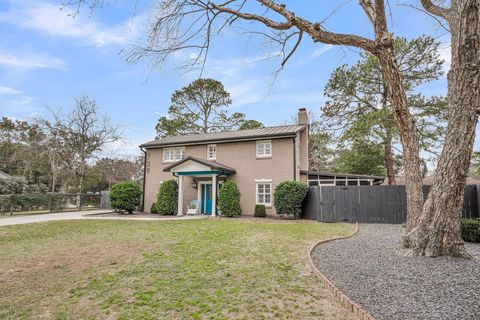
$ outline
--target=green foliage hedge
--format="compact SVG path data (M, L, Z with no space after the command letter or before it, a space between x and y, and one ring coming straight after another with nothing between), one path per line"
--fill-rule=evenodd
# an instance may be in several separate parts
M48 187L43 184L28 184L25 178L21 177L12 177L7 179L0 179L0 195L17 194L46 194L48 191Z
M178 186L176 180L168 180L161 183L157 197L156 208L158 213L162 215L173 215L177 214L178 196Z
M226 181L221 188L218 193L218 206L221 211L222 215L228 217L232 217L241 214L240 199L240 192L238 187L235 183L231 181Z
M118 210L127 212L131 214L137 207L141 203L141 199L142 191L138 184L134 182L129 181L127 182L123 182L113 185L110 195L110 199L111 207Z
M15 194L13 195L0 195L0 212L3 213L13 212L34 211L48 211L57 212L62 211L66 208L67 204L67 200L64 196L60 195L38 194Z
M254 216L257 217L266 217L266 209L265 205L259 204L258 203L255 207Z
M302 182L296 181L284 181L277 186L274 192L274 205L276 209L277 214L281 216L288 215L292 215L297 219L301 213L301 206L304 199L308 191L308 186Z
M158 214L157 205L155 201L154 203L152 203L150 211L150 213L154 214Z
M464 241L477 243L475 242L480 242L480 218L475 218L477 219L462 219L462 224L461 222L462 230L462 237Z

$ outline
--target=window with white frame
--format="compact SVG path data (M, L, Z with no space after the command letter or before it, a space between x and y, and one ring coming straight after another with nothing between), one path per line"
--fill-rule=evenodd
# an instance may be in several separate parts
M207 160L216 160L217 148L216 144L212 144L207 146Z
M256 181L256 204L262 204L266 206L271 206L272 188L271 180L260 180Z
M163 151L163 162L165 163L178 161L184 158L185 154L185 148L183 147L179 147L175 148L164 148Z
M270 158L272 155L272 151L271 140L265 140L263 141L257 141L256 144L256 157L259 158Z

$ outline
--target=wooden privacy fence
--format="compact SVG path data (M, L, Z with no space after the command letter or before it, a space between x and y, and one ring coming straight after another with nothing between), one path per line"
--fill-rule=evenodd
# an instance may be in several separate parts
M316 186L310 187L302 208L302 218L326 222L344 221L364 223L383 223L400 224L406 222L406 193L405 186ZM467 185L465 189L463 217L468 218L476 218L480 216L479 208L480 200L480 185ZM430 187L424 185L424 196L428 194Z

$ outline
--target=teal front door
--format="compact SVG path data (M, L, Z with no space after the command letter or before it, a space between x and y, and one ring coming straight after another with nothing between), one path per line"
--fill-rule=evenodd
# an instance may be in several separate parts
M212 214L212 185L210 184L202 184L202 202L201 211L203 214L210 215Z

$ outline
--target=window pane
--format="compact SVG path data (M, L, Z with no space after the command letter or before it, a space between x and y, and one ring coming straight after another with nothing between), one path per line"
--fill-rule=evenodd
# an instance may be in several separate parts
M262 184L258 184L258 191L259 195L261 192L263 195L264 186Z
M271 201L270 196L271 198L270 194L265 194L264 199L265 197L265 203L270 203L271 202L270 199Z
M264 189L265 187L265 193L270 193L270 184L265 184Z
M260 204L264 203L263 199L263 195L262 194L258 194L258 197L257 202Z

